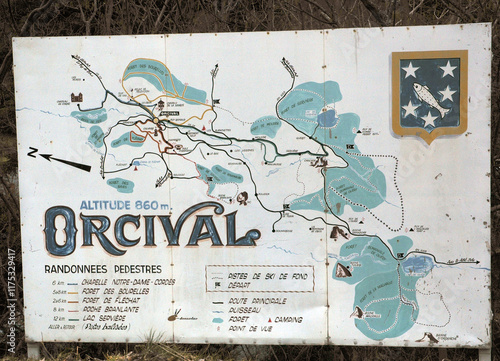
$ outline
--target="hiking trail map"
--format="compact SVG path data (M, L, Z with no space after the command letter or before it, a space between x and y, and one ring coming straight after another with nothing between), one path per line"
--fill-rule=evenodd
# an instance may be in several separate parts
M490 92L491 28L489 24L277 32L41 38L13 38L18 136L26 335L28 341L144 342L153 335L166 342L199 343L318 344L471 347L487 347L490 342Z

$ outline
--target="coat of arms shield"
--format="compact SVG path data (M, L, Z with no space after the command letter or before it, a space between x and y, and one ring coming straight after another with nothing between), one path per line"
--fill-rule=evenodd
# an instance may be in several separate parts
M420 137L429 144L439 136L462 134L467 130L467 78L468 54L466 50L444 50L446 51L404 52L392 52L392 117L393 131L400 136L415 135Z

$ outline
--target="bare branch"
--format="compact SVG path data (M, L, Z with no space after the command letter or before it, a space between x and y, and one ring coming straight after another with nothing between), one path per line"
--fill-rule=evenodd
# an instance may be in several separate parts
M456 15L464 21L467 22L474 22L474 21L469 14L465 12L462 8L456 4L451 0L441 0L441 1L452 13Z
M153 27L152 31L155 35L158 31L158 29L161 19L162 19L166 9L167 5L167 4L169 0L165 0L165 1L161 10Z
M414 15L412 14L416 11L424 4L425 0L421 0L421 2L410 11L409 15Z
M313 0L304 0L308 3L314 6L318 9L319 9L320 13L327 21L332 27L339 27L339 24L337 20L333 11L331 15L328 15L328 14L318 3Z
M13 218L17 219L19 216L18 212L16 212L16 211L8 201L4 195L0 192L0 198L6 206L10 213Z
M4 58L2 63L0 67L0 83L4 84L3 83L8 71L11 69L12 65L12 48L11 48Z
M114 2L113 0L106 0L105 15L105 28L106 34L111 35L111 23L113 14Z
M31 11L26 20L21 30L19 35L22 36L26 36L30 27L34 24L35 20L35 17L39 16L42 13L46 11L53 2L53 0L44 0L40 6L32 11ZM0 78L1 81L3 79L1 78Z
M12 204L14 204L16 211L19 212L19 206L17 198L13 193L11 189L6 183L3 177L1 176L0 175L0 180L2 184L5 189L5 193L8 194L8 195L11 200Z
M302 12L311 18L318 21L319 22L334 27L334 26L330 21L319 18L311 13L313 11L309 12L305 10L300 7L298 7L292 3L290 3L286 2L286 4L301 12Z
M385 14L382 14L379 10L371 1L372 0L361 0L361 1L366 9L370 12L380 26L388 26L388 25Z
M82 7L81 2L82 1L78 0L78 3L81 15L82 21L85 23L86 33L87 36L91 35L90 32L90 24L92 20L93 20L97 13L97 0L94 0L93 7L93 11L89 18L87 19L85 18L85 14Z
M19 31L17 27L17 24L15 20L14 19L13 13L12 11L11 0L7 0L8 8L11 21L11 25L12 25L16 33L20 32Z
M214 11L209 11L203 2L203 0L199 0L199 2L202 7L206 12L211 14L216 20L227 25L229 25L229 23L223 19Z

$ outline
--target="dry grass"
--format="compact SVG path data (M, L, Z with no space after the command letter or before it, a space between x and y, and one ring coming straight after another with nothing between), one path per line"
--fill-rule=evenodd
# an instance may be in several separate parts
M473 349L448 349L373 347L321 346L254 346L232 345L185 345L148 342L144 344L125 345L93 344L48 344L42 346L42 357L44 361L140 361L144 360L153 361L253 361L280 361L284 360L297 361L327 360L350 361L385 361L396 360L435 361L439 360L462 361L478 360L478 351ZM17 357L4 357L2 361L27 360L26 355Z

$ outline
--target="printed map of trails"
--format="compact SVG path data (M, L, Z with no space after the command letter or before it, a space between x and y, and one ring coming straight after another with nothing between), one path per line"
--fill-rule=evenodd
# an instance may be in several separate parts
M490 26L485 24L459 26L265 33L66 38L15 38L14 47L23 243L26 330L28 341L143 341L152 333L174 342L308 343L463 346L486 347L490 340L489 249L489 92Z

